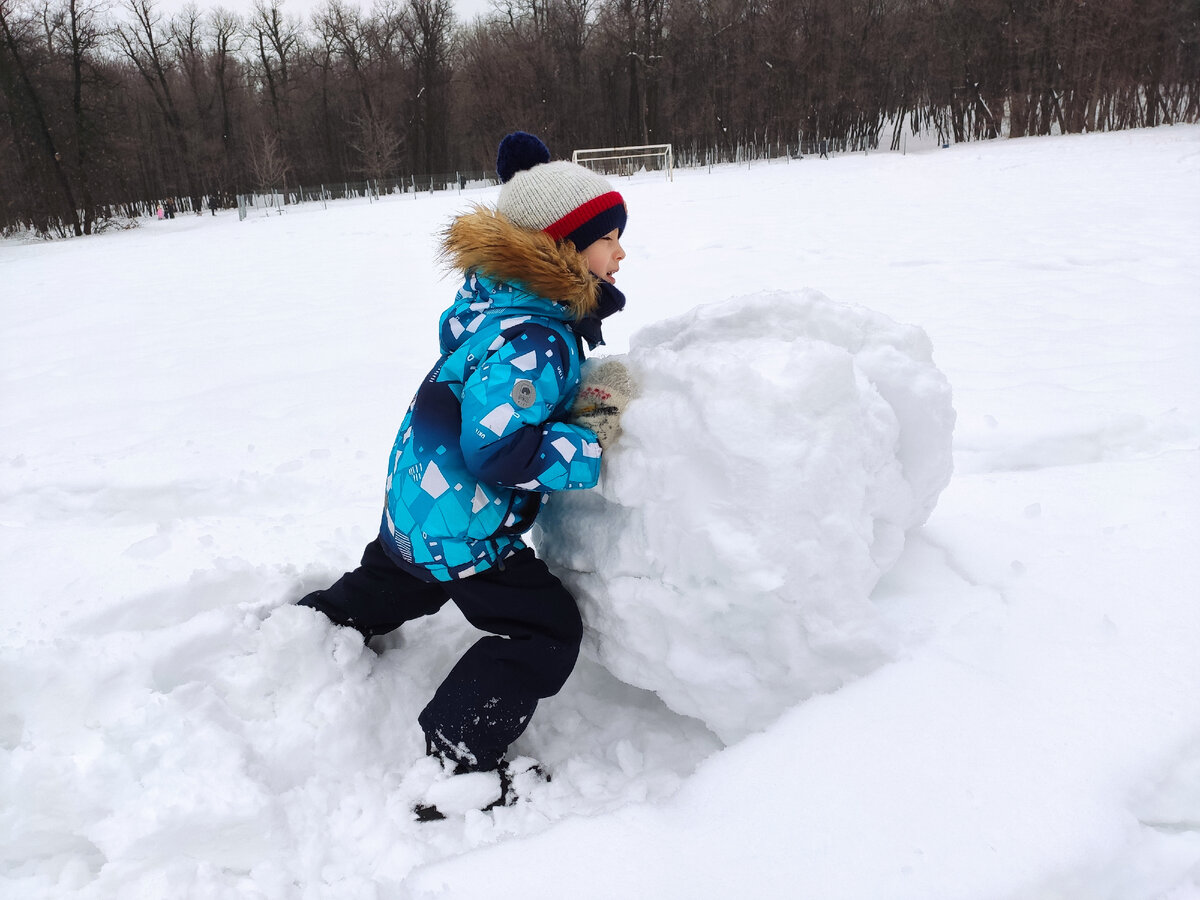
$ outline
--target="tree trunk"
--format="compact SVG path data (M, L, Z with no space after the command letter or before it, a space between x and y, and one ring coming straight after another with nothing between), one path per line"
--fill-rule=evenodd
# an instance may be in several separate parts
M26 104L34 125L38 143L51 167L65 207L63 220L68 223L76 236L81 236L83 232L78 209L69 180L46 119L41 101L29 77L8 22L4 9L0 5L0 33L3 37L13 69L26 95ZM0 66L4 66L4 55L0 53Z

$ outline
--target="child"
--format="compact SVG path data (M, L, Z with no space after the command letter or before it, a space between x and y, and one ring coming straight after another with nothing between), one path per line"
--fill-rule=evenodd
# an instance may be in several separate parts
M464 654L419 716L428 751L454 773L499 771L502 794L497 803L513 802L504 752L526 727L539 699L557 694L575 665L583 629L573 597L520 538L552 491L591 488L597 483L602 450L614 438L628 389L621 369L609 366L580 390L582 351L602 344L601 320L625 306L614 277L625 254L619 240L627 221L624 200L603 177L570 162L552 162L546 145L532 135L516 131L500 143L496 168L503 185L495 211L480 207L452 221L444 236L442 256L466 277L440 322L441 356L419 388L402 423L392 451L380 535L365 549L360 567L300 601L371 639L453 601L472 624L488 633Z

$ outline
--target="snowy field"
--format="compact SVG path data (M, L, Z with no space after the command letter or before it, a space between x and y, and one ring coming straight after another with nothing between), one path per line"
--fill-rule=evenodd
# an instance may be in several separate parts
M239 222L235 213L144 222L136 231L62 242L0 244L0 897L34 898L715 898L1200 899L1200 238L1200 126L680 172L620 182L631 211L619 281L630 305L606 327L609 353L636 349L664 320L759 291L825 298L923 329L954 396L953 478L851 624L826 616L823 637L850 661L830 684L743 739L718 732L611 673L594 643L561 695L545 702L515 749L545 762L555 779L526 805L430 825L412 821L413 765L424 750L414 717L473 633L451 607L369 647L289 602L352 567L378 525L388 451L412 390L434 361L437 317L457 287L433 268L434 233L471 201L492 202L494 190L300 207ZM789 444L788 405L715 403L719 438L736 428L764 473ZM680 534L714 534L754 513L692 501L673 524ZM793 310L745 301L740 339L769 345ZM753 618L763 577L725 600L742 633L786 628L778 613ZM795 551L786 539L752 550L781 572ZM710 390L737 401L738 379L713 377ZM721 478L698 447L696 478ZM688 388L704 401L702 362ZM832 577L849 565L835 553L825 562ZM795 485L790 464L774 465L783 485ZM674 633L652 634L670 652Z

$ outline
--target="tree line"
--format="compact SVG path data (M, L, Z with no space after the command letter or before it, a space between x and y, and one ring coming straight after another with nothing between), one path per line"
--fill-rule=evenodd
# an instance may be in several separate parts
M748 149L778 153L812 140L846 148L899 147L905 133L934 133L944 141L1117 129L1197 120L1200 109L1200 0L494 0L490 12L467 23L456 20L451 0L377 0L368 10L344 0L327 0L304 19L288 13L282 0L257 0L249 15L191 6L172 16L149 0L0 0L0 230L80 235L170 197L193 211L250 190L490 169L498 138L517 127L537 133L562 156L574 148L670 142L684 159L725 161Z

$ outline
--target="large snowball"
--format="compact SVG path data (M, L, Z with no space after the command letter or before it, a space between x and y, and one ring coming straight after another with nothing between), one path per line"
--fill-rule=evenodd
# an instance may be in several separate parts
M955 416L948 382L932 363L930 341L921 329L809 292L760 294L705 306L637 332L625 360L640 389L624 415L619 442L606 454L601 483L594 491L562 492L544 510L534 537L540 553L577 596L588 628L587 650L625 682L657 692L673 710L700 718L727 743L761 728L804 697L833 689L893 658L895 641L868 596L902 551L905 531L925 521L951 474L951 438Z

